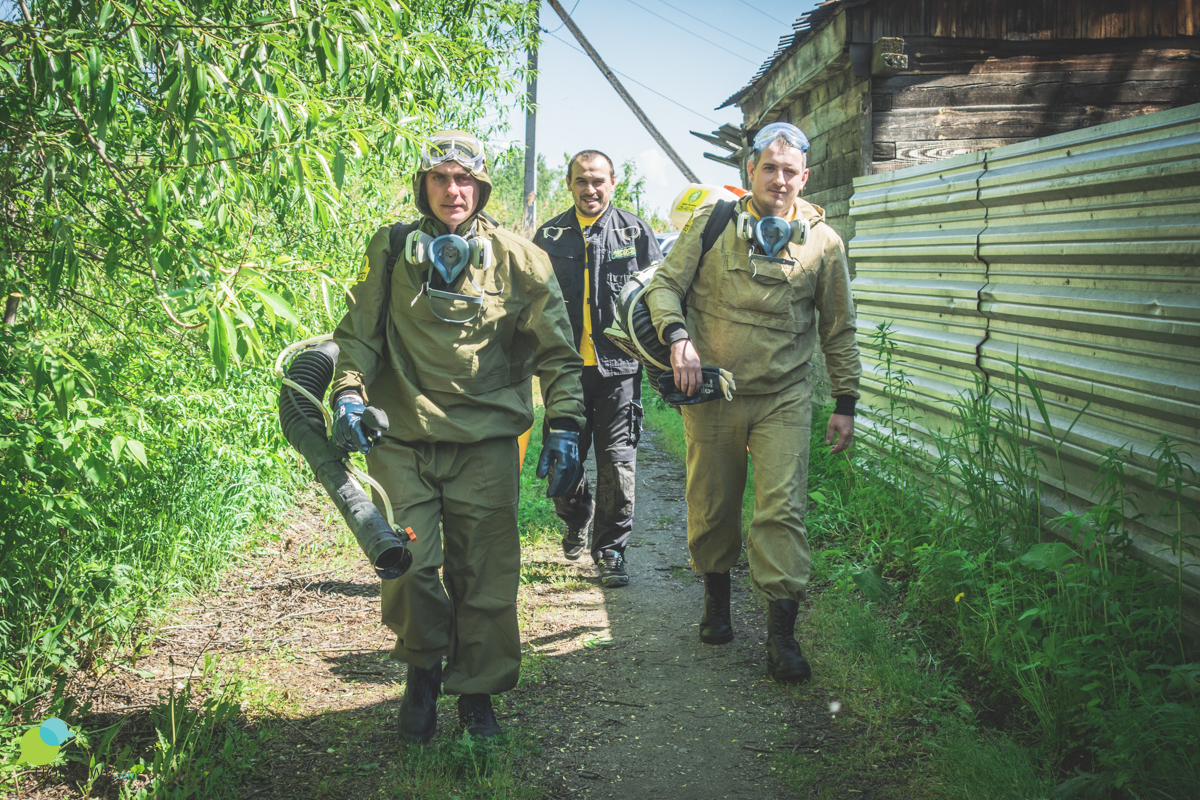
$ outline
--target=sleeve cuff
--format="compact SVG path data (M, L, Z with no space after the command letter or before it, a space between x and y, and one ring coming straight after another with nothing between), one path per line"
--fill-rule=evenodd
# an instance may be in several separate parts
M570 418L555 418L550 420L549 424L550 430L568 431L578 433L580 432L580 428L577 422Z
M691 339L683 323L675 322L667 325L663 330L662 338L665 344L670 345L678 341Z
M835 398L835 407L833 413L837 415L842 415L854 417L855 415L856 398L850 395L840 395Z

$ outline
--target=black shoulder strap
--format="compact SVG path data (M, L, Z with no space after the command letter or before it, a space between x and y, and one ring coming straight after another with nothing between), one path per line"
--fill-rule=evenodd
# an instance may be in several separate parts
M375 331L375 336L380 337L384 336L386 329L387 317L390 306L390 300L392 277L396 262L402 252L409 234L418 226L419 222L406 223L397 221L391 228L389 236L389 254L386 260L383 279L384 283L383 301L380 308L380 314Z
M711 250L723 232L725 228L734 216L736 205L735 201L721 200L715 204L702 233L700 260Z

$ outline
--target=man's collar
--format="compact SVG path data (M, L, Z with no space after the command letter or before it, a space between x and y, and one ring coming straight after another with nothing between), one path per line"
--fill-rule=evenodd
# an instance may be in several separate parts
M591 227L599 226L602 230L606 225L615 206L610 202L595 220ZM579 212L577 207L573 205L569 212L570 218L576 228L582 230L579 226Z

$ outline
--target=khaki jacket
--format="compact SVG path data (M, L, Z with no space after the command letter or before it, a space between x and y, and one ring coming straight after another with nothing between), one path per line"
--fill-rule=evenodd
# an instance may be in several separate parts
M410 264L402 254L396 261L391 284L391 297L385 336L375 335L384 294L385 262L390 250L388 226L379 229L368 244L365 267L351 291L350 308L333 334L341 349L330 397L352 387L389 416L389 436L408 442L472 443L498 437L518 436L533 424L532 375L539 376L548 419L572 418L581 430L585 422L581 383L582 361L571 342L571 329L557 281L546 255L527 241L480 218L476 233L492 240L494 267L487 272L467 268L486 294L478 318L463 325L440 321L431 310L429 297L420 290L426 278L426 266ZM469 318L479 306L435 298L438 314L449 319ZM456 292L474 295L474 290L463 278ZM425 223L435 236L439 227L427 219Z
M858 398L861 367L855 333L855 316L844 246L836 232L825 221L822 209L798 198L795 212L813 225L806 245L789 244L777 255L796 262L790 267L759 261L751 263L748 243L736 235L736 215L747 209L749 194L739 200L735 216L697 269L702 232L713 207L701 208L686 226L646 290L647 304L661 340L665 326L683 322L703 365L723 367L735 376L738 394L773 394L802 380L809 374L818 334L832 384L832 395ZM680 303L687 296L686 320Z

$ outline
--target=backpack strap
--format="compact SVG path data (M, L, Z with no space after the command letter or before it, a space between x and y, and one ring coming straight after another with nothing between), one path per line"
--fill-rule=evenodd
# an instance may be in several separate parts
M728 224L734 217L736 206L735 201L719 200L715 205L702 233L700 260L712 249Z
M398 222L391 227L389 237L389 254L385 262L384 277L384 291L379 318L375 330L375 336L382 337L385 333L390 301L392 277L396 263L405 246L408 235L419 226L419 221L410 223Z

